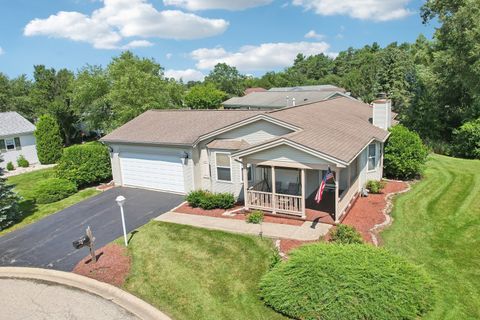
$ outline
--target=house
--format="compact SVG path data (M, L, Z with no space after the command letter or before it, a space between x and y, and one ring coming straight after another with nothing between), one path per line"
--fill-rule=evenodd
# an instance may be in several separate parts
M233 97L222 103L225 109L238 109L261 110L277 109L292 106L306 104L331 99L342 96L347 98L354 99L346 93L344 89L329 85L320 85L316 86L305 86L295 87L273 88L266 91L254 91L241 97Z
M31 163L38 163L38 159L34 134L35 126L21 115L16 112L4 112L0 114L0 151L4 161L0 163L0 167L4 168L8 162L12 162L16 167L16 162L19 156L22 155Z
M392 125L390 100L378 100L372 106L344 97L334 99L269 111L249 110L151 110L146 112L104 137L102 141L110 146L114 181L116 185L129 186L167 191L184 194L197 189L203 189L215 192L231 192L250 209L258 209L305 219L307 210L326 212L338 222L368 180L378 180L382 178L383 146L389 134L386 129ZM327 181L324 196L320 204L313 200L323 178L329 170L333 171L334 179Z

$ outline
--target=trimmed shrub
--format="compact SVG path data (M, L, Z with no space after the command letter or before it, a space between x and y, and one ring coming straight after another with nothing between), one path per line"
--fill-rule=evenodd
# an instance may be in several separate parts
M366 188L368 189L370 193L376 194L380 194L381 192L384 188L386 184L384 181L369 180L366 184Z
M36 139L36 143L37 153L39 160L41 164L52 164L57 162L61 158L62 154L63 142L59 126L54 117L47 115L42 115L36 125L36 129L34 134Z
M188 202L191 207L199 207L200 205L201 200L206 196L207 191L201 190L194 190L190 192L189 192L186 197L186 201Z
M6 168L8 171L13 171L15 168L12 162L11 161L7 163Z
M280 263L273 268L263 277L260 283L261 295L265 303L277 311L295 319L321 319L326 320L335 319L417 319L431 309L434 299L432 295L433 285L426 272L402 258L383 249L358 244L340 245L317 243L310 245L306 245L292 251L288 260Z
M79 188L105 181L111 178L111 167L109 151L107 147L99 143L88 143L90 144L72 146L65 149L59 162L55 169L56 173L56 177L67 179L75 183Z
M341 224L337 226L336 226L334 230L332 231L331 236L331 241L336 243L343 244L362 244L363 240L359 232L352 226Z
M454 130L453 135L453 151L456 156L466 158L476 159L480 159L480 118L469 122L464 123L460 128Z
M199 207L205 210L220 209L228 209L233 207L235 203L235 199L232 193L212 193L208 191L200 190L196 190L191 192L187 195L186 200L190 206L195 207Z
M22 155L20 155L17 159L17 163L19 167L27 168L30 165L27 159Z
M385 176L397 179L410 179L414 178L422 173L428 154L428 150L421 140L418 134L401 125L396 125L390 129L391 134L385 146L384 166Z
M66 179L54 178L48 178L37 183L34 190L34 196L36 203L43 204L55 202L65 198L77 192L77 188L74 182L70 181Z
M263 212L259 210L256 210L247 215L247 223L258 224L262 222L264 218L264 214Z

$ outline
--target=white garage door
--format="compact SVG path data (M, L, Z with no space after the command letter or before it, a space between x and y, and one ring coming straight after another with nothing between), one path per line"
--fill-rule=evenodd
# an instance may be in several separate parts
M180 156L165 155L157 154L133 153L120 153L120 162L122 174L122 180L124 185L148 188L169 191L184 193L185 191L183 173L183 167Z

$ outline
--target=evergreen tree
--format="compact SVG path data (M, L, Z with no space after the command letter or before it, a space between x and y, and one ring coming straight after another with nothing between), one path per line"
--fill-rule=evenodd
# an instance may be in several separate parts
M62 139L59 126L55 119L50 115L42 115L39 120L36 127L35 133L37 152L40 163L45 164L50 164L55 163L59 160L62 155Z
M0 231L8 227L17 220L21 213L19 209L18 202L20 199L18 195L12 190L14 186L6 184L6 180L3 176L3 168L0 168ZM0 162L3 162L3 158L0 156Z

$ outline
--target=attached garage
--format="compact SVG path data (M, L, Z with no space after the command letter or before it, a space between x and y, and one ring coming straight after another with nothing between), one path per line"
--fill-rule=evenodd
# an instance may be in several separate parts
M121 152L119 155L120 163L120 167L123 185L181 193L186 193L184 174L184 170L181 157L179 155L147 153L127 152Z

